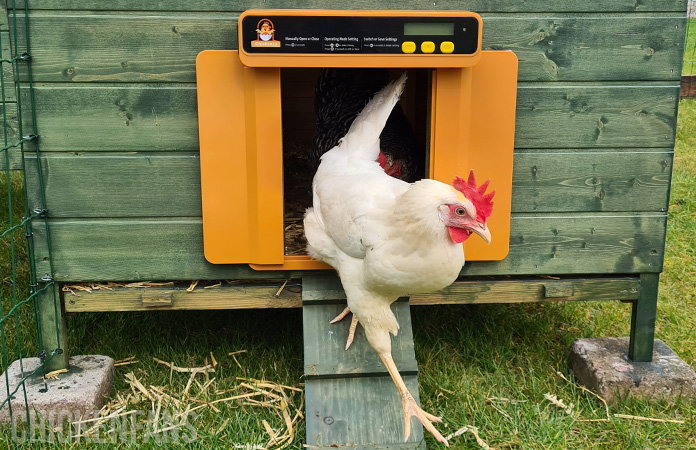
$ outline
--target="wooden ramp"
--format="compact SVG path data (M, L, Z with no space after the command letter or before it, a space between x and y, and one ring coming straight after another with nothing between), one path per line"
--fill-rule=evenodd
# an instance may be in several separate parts
M422 426L416 419L412 419L412 433L408 442L404 442L404 427L400 397L386 369L375 352L368 344L361 326L359 326L353 343L348 351L344 350L350 323L350 316L336 324L328 323L346 307L345 295L339 280L336 276L304 276L302 284L304 340L307 444L317 448L333 448L345 446L361 449L425 449ZM392 355L410 391L418 402L417 364L415 357L409 305L408 300L399 300L391 306L401 326L398 336L392 338Z

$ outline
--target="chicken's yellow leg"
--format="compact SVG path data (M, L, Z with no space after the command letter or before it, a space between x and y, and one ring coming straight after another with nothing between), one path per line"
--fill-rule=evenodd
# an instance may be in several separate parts
M353 315L349 331L349 333L346 345L345 350L348 350L354 339L355 332L358 324L358 318L354 315ZM335 323L345 318L348 313L350 313L350 308L346 307L340 314L333 319L330 323Z
M438 441L443 443L448 446L448 442L434 426L431 422L442 422L441 418L432 415L422 410L418 405L406 386L392 358L391 353L380 353L379 355L394 382L401 397L404 412L405 434L405 441L407 441L411 432L411 416L415 416L423 425Z

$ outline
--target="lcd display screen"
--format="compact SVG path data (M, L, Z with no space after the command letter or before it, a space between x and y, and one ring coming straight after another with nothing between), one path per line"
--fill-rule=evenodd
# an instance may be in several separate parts
M415 35L428 36L432 35L443 36L450 36L454 34L454 23L404 23L404 35Z

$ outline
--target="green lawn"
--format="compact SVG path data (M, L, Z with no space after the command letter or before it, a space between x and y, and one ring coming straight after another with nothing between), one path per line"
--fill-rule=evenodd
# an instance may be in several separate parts
M650 404L626 398L608 412L661 419L684 420L684 424L629 420L587 421L607 417L603 407L594 397L578 389L566 366L571 342L580 337L621 336L629 335L630 306L616 302L586 302L582 303L413 307L412 312L421 394L425 409L445 418L440 428L446 435L466 425L477 426L481 437L492 449L673 449L696 448L696 404L687 402ZM70 346L73 354L105 354L119 360L134 356L137 362L116 368L116 388L108 401L131 394L130 409L150 410L154 403L133 393L124 375L130 372L148 389L152 386L193 405L246 392L237 377L262 379L293 387L302 387L302 311L249 310L242 311L79 314L68 319ZM696 100L681 101L669 220L665 271L662 277L656 334L692 366L696 366L696 253L693 243L696 232ZM214 404L218 411L202 406L192 424L198 439L180 448L263 448L270 440L263 421L276 430L286 428L281 408L239 400ZM191 376L154 362L154 357L184 368L212 363L211 353L218 363L214 373L198 375L183 397ZM9 256L6 238L1 245L3 311L12 300L7 260ZM20 333L32 348L31 307L20 313ZM470 432L451 440L452 448L480 449ZM293 414L302 408L302 394L286 389L288 411ZM125 448L171 448L153 437L146 443L142 432L136 444ZM574 406L570 415L544 398L547 392ZM294 422L296 430L291 448L300 448L304 440L304 422ZM86 444L46 443L42 448L87 448ZM11 343L16 331L10 322L5 333ZM10 443L10 429L0 430L0 439ZM13 191L20 194L21 178L13 179ZM445 448L427 437L429 449ZM123 448L123 443L103 444L100 448ZM0 209L6 211L6 199L2 198ZM161 411L172 410L165 402ZM10 348L9 361L15 350Z
M682 71L682 75L696 75L696 18L691 18L687 20L687 32L684 53L684 59Z

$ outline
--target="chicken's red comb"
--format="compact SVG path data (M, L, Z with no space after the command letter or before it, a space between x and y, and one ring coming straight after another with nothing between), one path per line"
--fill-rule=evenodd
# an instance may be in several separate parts
M468 178L468 182L465 183L463 179L457 176L453 182L453 187L459 191L475 206L477 213L477 220L482 223L485 223L487 219L491 214L493 206L492 198L495 196L495 190L487 194L485 192L490 182L490 179L483 183L481 186L477 187L474 172L472 169Z

